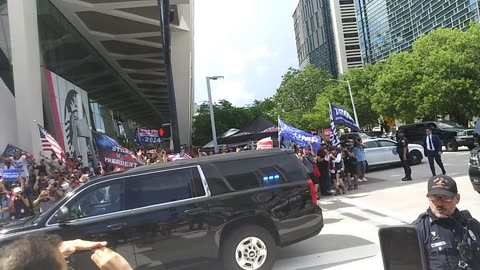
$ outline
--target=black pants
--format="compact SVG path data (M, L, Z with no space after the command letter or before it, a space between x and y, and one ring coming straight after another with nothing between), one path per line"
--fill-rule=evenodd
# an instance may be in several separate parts
M408 158L407 160L403 160L401 156L400 159L402 163L405 173L405 177L407 178L411 178L411 170L410 166L408 162Z
M434 160L438 165L442 171L442 174L446 174L446 173L441 157L442 156L437 153L432 151L428 151L427 155L429 162L430 168L433 176L437 175L436 174Z

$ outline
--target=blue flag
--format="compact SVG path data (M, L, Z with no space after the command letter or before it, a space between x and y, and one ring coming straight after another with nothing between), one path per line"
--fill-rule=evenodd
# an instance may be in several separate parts
M351 131L358 131L360 130L355 121L348 112L347 110L346 110L342 107L336 105L330 104L330 111L331 121L332 121L336 124L341 124L353 130Z
M304 148L309 146L308 143L310 141L313 147L313 151L317 152L320 148L322 141L321 137L317 135L313 135L309 133L291 126L287 125L286 123L279 119L279 129L280 127L279 136L297 144Z

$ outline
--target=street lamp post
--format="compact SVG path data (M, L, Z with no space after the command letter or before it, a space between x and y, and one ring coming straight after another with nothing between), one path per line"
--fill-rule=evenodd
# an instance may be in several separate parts
M214 116L213 105L211 93L210 80L215 80L225 78L222 76L207 76L206 78L207 88L209 103L210 118L211 124L212 133L214 146L214 150L215 154L218 154L219 150L217 139L215 123Z
M330 80L335 81L346 83L348 87L349 93L351 100L352 105L355 119L355 121L358 127L360 128L360 124L359 123L357 114L355 104L352 93L351 88L350 82L347 80L330 79Z

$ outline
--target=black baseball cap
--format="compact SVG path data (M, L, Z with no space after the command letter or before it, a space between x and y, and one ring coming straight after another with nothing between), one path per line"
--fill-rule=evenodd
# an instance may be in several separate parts
M439 175L433 177L429 179L428 184L428 191L427 196L443 195L451 197L454 197L458 192L457 185L454 179L446 175Z

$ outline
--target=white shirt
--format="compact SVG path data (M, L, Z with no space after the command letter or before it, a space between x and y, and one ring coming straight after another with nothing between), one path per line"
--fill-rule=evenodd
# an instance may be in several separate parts
M28 179L29 175L28 165L26 156L24 155L23 155L18 159L17 160L13 157L10 157L11 163L15 169L19 169L21 172L20 176L25 178Z
M427 142L427 150L431 151L435 151L433 143L433 139L432 135L428 135L426 139L427 140L426 144Z

